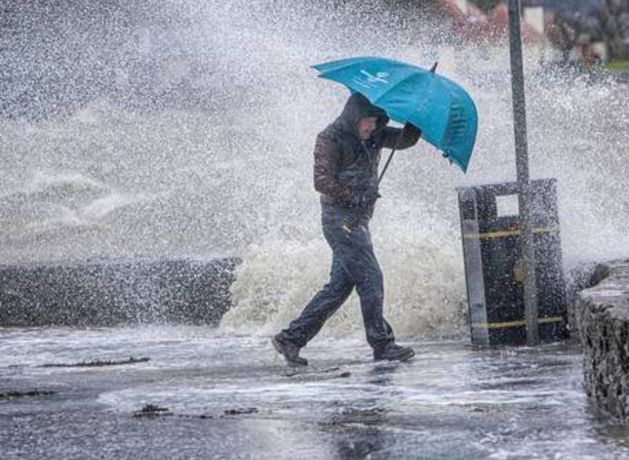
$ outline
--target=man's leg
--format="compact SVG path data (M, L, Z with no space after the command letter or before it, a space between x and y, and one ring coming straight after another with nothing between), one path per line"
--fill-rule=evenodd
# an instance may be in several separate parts
M290 342L300 348L304 346L318 333L325 322L346 300L352 291L354 284L344 269L339 256L335 253L333 253L332 267L330 273L330 280L312 299L307 305L299 317L290 323L289 327L285 329L279 334L280 340L284 340Z
M336 240L335 252L341 255L340 259L343 266L350 277L356 284L356 288L360 298L361 308L368 343L373 349L373 355L375 360L397 360L404 361L414 356L413 348L400 346L395 344L393 330L383 317L383 279L382 272L373 250L367 219L358 222L347 231L344 239Z
M360 301L362 314L368 343L374 350L383 348L386 344L394 342L394 335L392 329L383 316L383 275L374 252L368 227L366 222L359 222L343 240L338 241L338 245L335 249L347 274L355 282Z
M414 354L413 348L395 345L393 330L383 317L383 278L381 269L374 253L367 222L365 221L355 227L344 243L348 256L341 258L347 271L356 284L356 288L360 298L361 308L368 343L372 346L374 359L379 360L396 360L403 361L411 358Z

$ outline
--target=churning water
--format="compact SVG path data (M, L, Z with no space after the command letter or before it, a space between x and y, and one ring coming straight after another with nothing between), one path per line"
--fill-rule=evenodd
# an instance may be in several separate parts
M384 181L372 230L376 249L385 273L386 312L400 336L455 330L464 323L464 277L455 187L515 179L507 42L503 39L477 44L463 44L446 24L403 2L279 1L184 2L176 0L156 0L105 7L94 1L72 6L70 2L5 2L1 51L3 96L0 129L0 256L5 263L94 256L174 255L204 258L232 254L243 258L233 289L236 306L222 321L225 333L270 333L290 320L326 279L331 256L320 232L318 197L312 186L312 151L315 135L337 116L347 95L346 90L316 78L309 64L354 55L382 55L428 66L438 59L441 72L465 85L478 105L480 124L477 145L467 177L425 143L397 155ZM629 241L629 199L623 188L629 170L628 89L603 76L597 79L555 70L548 64L553 51L525 46L531 176L558 178L565 265L621 256ZM332 319L326 333L344 334L362 329L356 298Z

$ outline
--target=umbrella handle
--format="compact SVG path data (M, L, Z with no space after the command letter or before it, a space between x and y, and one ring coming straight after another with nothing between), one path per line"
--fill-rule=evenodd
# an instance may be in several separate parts
M389 167L389 164L393 158L394 153L395 155L395 151L397 148L397 141L395 147L392 151L391 149L391 155L390 153L389 158L386 163L385 163L379 178L378 179L378 185L380 185L380 181L382 181L382 177L383 177L385 172L387 172L387 168ZM400 138L398 138L399 142Z
M378 185L379 185L391 161L398 147L400 141L403 135L404 130L401 130L399 134L394 147L392 150L378 179Z
M402 129L399 134L396 141L395 145L392 150L378 179L378 185L379 185L395 153L404 134L404 129ZM420 132L420 139L421 137L421 130Z

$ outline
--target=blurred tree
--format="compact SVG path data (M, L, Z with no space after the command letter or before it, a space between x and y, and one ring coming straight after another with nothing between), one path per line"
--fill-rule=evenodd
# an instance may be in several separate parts
M565 62L577 58L587 63L591 63L605 57L611 60L629 58L629 0L586 0L581 3L579 8L562 8L561 4L557 2L551 5L555 15L548 33L550 39L563 53ZM601 56L596 43L604 43L607 50L607 56Z
M629 0L604 0L604 12L601 23L611 59L629 59Z

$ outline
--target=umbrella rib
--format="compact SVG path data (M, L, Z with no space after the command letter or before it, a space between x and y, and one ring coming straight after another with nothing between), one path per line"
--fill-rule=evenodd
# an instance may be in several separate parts
M330 72L334 72L345 69L349 67L357 65L360 62L359 59L369 60L370 59L381 59L379 58L366 56L361 58L351 58L334 61L326 63L311 65L310 67L323 72L318 76L321 77L326 73ZM321 70L317 67L328 66L333 64L338 65L341 61L343 64L330 70ZM395 61L384 60L384 61L395 62Z
M327 72L335 72L338 70L342 70L348 67L354 66L362 62L360 61L374 61L378 60L387 64L398 64L403 65L408 67L412 67L419 68L406 63L389 59L380 58L375 56L364 56L356 58L339 59L335 61L329 62L324 62L320 64L316 64L309 66L312 68L318 70L324 74ZM340 64L341 63L343 64L330 70L319 70L319 67L325 66L336 65Z

